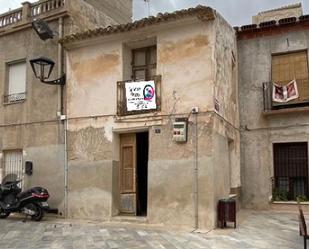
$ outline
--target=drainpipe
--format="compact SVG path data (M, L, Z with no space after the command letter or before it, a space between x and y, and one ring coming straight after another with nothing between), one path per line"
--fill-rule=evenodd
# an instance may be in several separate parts
M62 44L58 42L58 77L61 78L64 72L64 64L63 59L64 61L63 54L63 49ZM62 85L61 84L58 88L58 113L63 114L63 102L64 102L63 98L64 86ZM63 38L63 17L60 17L59 20L59 40Z
M58 111L59 117L63 125L64 135L64 217L67 218L68 214L67 209L68 211L68 166L67 145L67 137L68 121L66 116L63 116L67 114L65 113L64 112L64 85L60 85L58 88ZM62 44L58 43L58 76L61 77L64 73L64 52ZM59 39L62 39L64 30L63 17L59 17Z
M197 117L198 113L196 112L192 113L194 114L194 142L193 140L194 146L194 216L195 224L194 229L197 230L199 226L198 219L198 177L198 122Z

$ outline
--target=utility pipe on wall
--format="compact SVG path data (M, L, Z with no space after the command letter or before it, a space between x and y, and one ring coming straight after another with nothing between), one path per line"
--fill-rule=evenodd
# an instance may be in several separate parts
M194 146L194 174L193 178L194 184L194 215L195 225L194 229L197 230L199 227L198 217L199 215L198 210L199 212L198 205L198 118L197 120L198 113L196 112L192 113L194 114L194 142L193 140Z
M63 115L65 115L64 110L64 85L60 85L58 88L58 116L60 113L59 119L63 126L64 138L64 217L67 218L68 216L68 166L67 145L67 140L68 120L66 115L64 119L63 120ZM62 44L58 43L58 77L62 77L64 73L64 52ZM63 17L59 17L59 39L62 39L64 30Z

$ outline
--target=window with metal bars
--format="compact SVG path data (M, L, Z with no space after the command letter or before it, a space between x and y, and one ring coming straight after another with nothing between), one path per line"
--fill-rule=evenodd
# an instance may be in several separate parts
M284 192L289 200L297 200L298 197L304 197L309 198L308 193L308 146L306 142L301 142L297 143L276 143L273 145L274 165L274 169L275 187L277 191Z

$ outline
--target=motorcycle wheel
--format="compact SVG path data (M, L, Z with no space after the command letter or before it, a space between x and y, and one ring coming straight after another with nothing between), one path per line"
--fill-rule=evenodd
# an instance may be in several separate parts
M1 207L0 210L0 219L4 219L8 217L10 214L10 212L8 212L4 211Z
M35 203L30 203L26 205L25 208L29 209L35 212L35 215L32 215L31 218L32 220L37 221L41 221L44 215L44 211L41 206Z

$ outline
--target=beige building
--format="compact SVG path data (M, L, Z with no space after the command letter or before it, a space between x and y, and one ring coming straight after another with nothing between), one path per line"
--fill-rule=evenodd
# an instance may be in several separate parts
M292 18L288 13L287 18L283 18L278 21L270 21L254 25L247 25L238 30L239 86L240 116L241 131L242 199L243 207L250 208L267 209L271 207L279 208L277 201L295 201L298 197L302 200L308 200L308 163L309 119L308 115L309 87L308 60L309 30L309 15L302 16L296 15ZM290 6L281 9L279 15L284 17L284 13L290 12ZM270 20L275 18L280 10L275 10L271 19L271 11L267 12ZM282 208L287 208L286 202ZM303 12L299 11L295 14Z
M232 193L240 194L240 137L239 133L237 49L235 31L216 11L210 8L200 6L195 8L147 18L129 24L96 29L68 36L61 40L67 52L67 102L68 152L68 208L70 217L108 220L123 214L141 216L151 224L161 224L201 228L214 228L216 224L216 208L218 199L227 197Z
M300 5L294 5L260 13L253 18L253 24L234 29L213 9L201 6L131 22L132 1L50 0L23 4L23 8L0 15L0 63L0 72L4 102L0 109L0 145L3 175L14 170L23 178L24 187L39 185L47 187L51 194L50 204L73 218L109 220L135 219L150 223L208 229L217 227L217 200L233 195L244 208L268 209L278 201L290 201L300 197L303 201L308 199L308 120L307 116L309 96L308 53L308 15L304 16ZM42 55L52 58L58 67L51 78L61 75L62 61L68 78L62 100L60 87L43 85L34 76L27 61ZM58 30L59 37L42 42L30 27L34 18L43 18L54 31ZM33 175L24 174L25 161L33 162ZM66 52L62 54L62 45Z
M22 7L0 15L0 93L3 98L0 107L0 130L1 174L7 174L14 171L23 181L24 188L37 185L46 187L51 194L50 205L54 208L58 208L63 215L65 207L65 183L64 170L65 166L64 123L60 119L61 110L60 99L61 92L59 87L42 84L35 78L30 66L29 60L39 56L50 57L57 65L51 78L56 78L61 72L62 50L58 43L58 39L73 32L81 31L86 29L122 23L130 21L132 16L132 2L127 0L123 1L87 0L42 0L34 3L24 2ZM31 22L38 18L45 20L53 31L58 33L53 40L41 41L31 27ZM33 163L33 175L24 174L26 161Z

